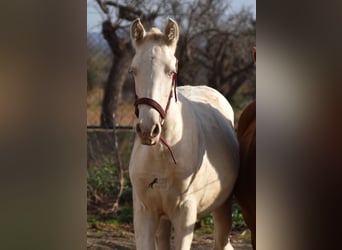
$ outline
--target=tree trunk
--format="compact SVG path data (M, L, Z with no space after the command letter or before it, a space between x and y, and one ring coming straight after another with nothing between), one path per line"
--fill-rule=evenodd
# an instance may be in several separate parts
M106 84L104 92L104 96L102 104L101 123L101 127L106 128L112 128L116 125L116 121L115 116L119 102L121 98L122 89L126 79L127 75L126 73L130 63L130 57L128 52L122 55L120 59L113 59L112 64L108 78Z
M118 26L113 26L110 20L106 20L108 21L103 22L102 29L102 33L108 44L110 48L113 55L112 65L109 73L105 87L103 100L102 105L102 110L100 119L101 121L101 127L106 128L114 128L116 124L115 116L118 105L120 99L123 86L127 76L127 70L129 66L131 54L131 47L130 42L124 42L117 34Z

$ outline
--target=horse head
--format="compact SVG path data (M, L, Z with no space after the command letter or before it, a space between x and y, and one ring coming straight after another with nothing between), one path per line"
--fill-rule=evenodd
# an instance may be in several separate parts
M176 83L177 61L176 57L174 56L179 35L178 24L174 21L170 17L163 33L159 29L153 28L147 34L139 18L132 22L130 31L131 35L131 39L136 52L131 64L130 71L134 75L135 84L136 100L135 104L138 121L136 125L136 131L140 138L142 144L151 145L158 143L161 137L162 127L173 98L176 100L176 92L175 87ZM173 96L173 89L175 93Z

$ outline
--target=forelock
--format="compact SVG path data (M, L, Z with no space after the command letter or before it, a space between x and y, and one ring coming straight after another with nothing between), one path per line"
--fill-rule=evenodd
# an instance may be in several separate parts
M146 34L146 35L143 40L146 41L150 40L151 41L165 41L166 43L166 38L164 33L161 32L158 28L154 27Z

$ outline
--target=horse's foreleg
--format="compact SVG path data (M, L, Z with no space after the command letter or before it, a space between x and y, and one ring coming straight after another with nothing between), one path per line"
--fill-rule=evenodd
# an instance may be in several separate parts
M158 220L159 222L158 216L145 208L143 206L133 195L134 217L134 226L136 245L136 250L155 250L155 239L156 233L158 226Z
M176 213L172 221L174 227L175 245L175 249L180 250L190 250L191 245L193 237L193 232L196 221L197 215L197 210L195 202L192 202L188 201L184 203L183 203L179 209Z
M169 220L160 218L159 225L156 236L156 249L159 250L168 250L170 249L170 245L171 227L171 223Z
M215 241L215 245L214 249L217 250L233 250L233 248L229 241L229 235L231 228L232 224L231 205L231 199L226 199L228 200L213 212L214 226Z

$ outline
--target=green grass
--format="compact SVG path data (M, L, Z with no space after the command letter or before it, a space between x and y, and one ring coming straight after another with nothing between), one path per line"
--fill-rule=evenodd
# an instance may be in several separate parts
M121 206L116 214L112 213L104 214L88 214L87 219L88 223L94 224L95 223L103 223L115 225L128 224L133 224L133 207L131 206Z

